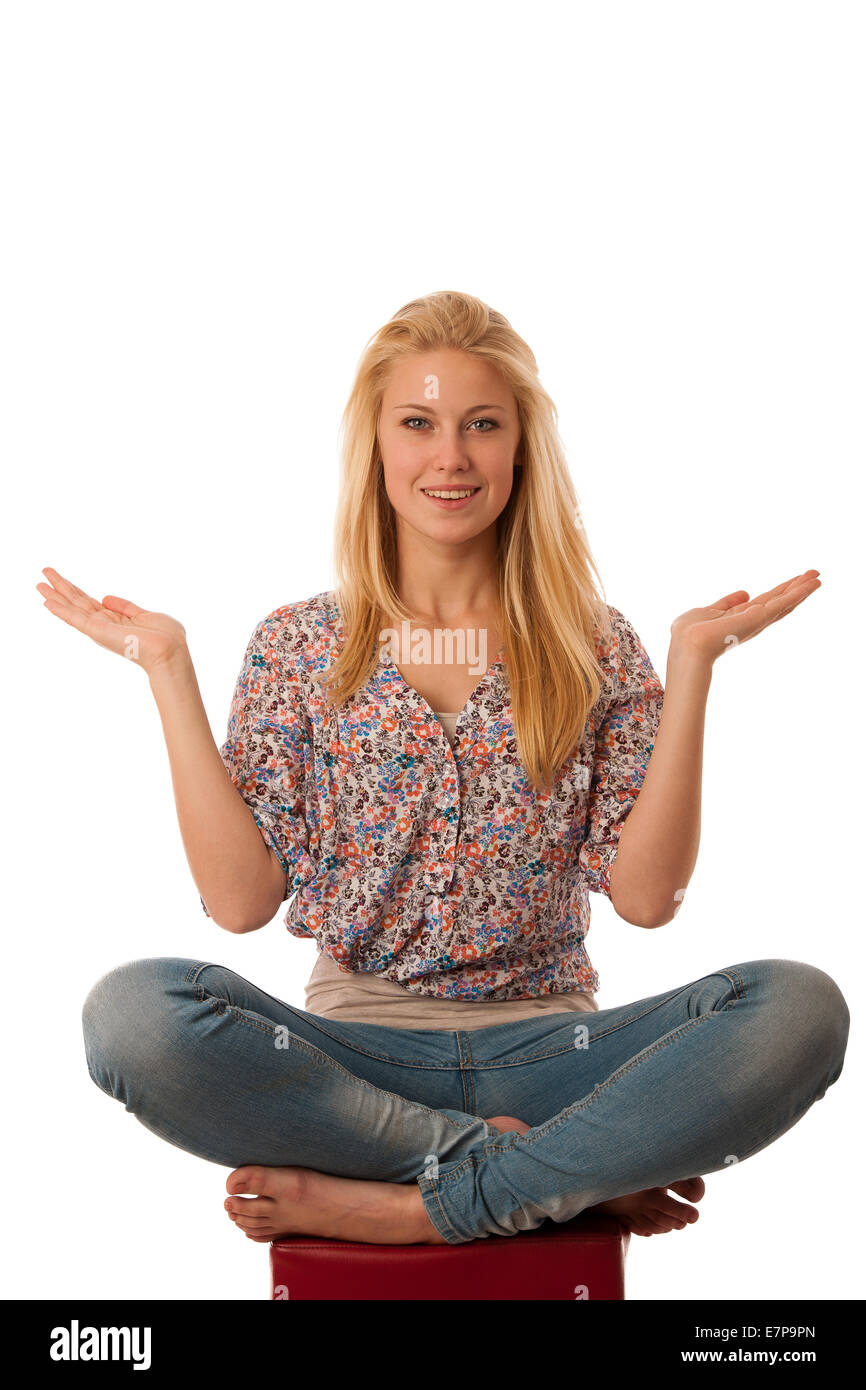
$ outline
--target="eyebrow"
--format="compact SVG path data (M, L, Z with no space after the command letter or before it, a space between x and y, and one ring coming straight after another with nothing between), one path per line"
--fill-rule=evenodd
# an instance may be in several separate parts
M427 412L435 414L437 413L428 403L421 405L417 403L404 403L406 404L394 406L393 409L404 409L409 408L429 411ZM464 413L470 413L480 410L505 410L504 406L491 403L472 406Z

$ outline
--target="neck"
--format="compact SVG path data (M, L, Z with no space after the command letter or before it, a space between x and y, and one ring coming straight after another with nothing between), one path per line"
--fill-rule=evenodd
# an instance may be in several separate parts
M401 544L398 551L397 590L403 603L419 620L446 626L473 614L484 615L497 612L499 608L499 579L495 537L486 534L463 548L437 546L420 536L415 544Z

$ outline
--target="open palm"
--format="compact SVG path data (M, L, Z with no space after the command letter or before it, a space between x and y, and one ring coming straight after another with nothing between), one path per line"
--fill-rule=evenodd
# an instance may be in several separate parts
M185 646L186 634L183 626L165 613L151 612L115 595L106 595L101 603L78 588L49 566L42 569L48 581L36 585L48 609L66 623L84 633L99 645L137 662L149 673Z
M743 643L790 612L821 585L817 570L813 569L786 581L751 600L743 589L724 596L712 607L693 609L679 616L671 626L672 643L696 652L711 662L732 646Z

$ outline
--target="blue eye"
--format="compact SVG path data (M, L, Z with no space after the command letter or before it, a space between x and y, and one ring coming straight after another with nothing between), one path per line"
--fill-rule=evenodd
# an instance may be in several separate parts
M499 423L486 417L480 417L471 424L485 424L497 428ZM411 425L418 421L424 424L430 423L423 417L407 417L402 423L405 425ZM487 433L490 430L473 430L473 432ZM411 432L424 432L422 431L412 430Z

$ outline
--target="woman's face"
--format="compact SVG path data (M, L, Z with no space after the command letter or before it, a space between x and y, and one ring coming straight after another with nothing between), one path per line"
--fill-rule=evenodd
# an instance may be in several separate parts
M448 543L465 543L492 526L508 501L514 481L514 459L520 437L517 404L510 388L494 365L451 348L404 358L394 368L383 397L378 429L386 492L398 518L398 531L402 524L432 540ZM427 495L429 491L461 492L474 489L469 500L437 500Z

